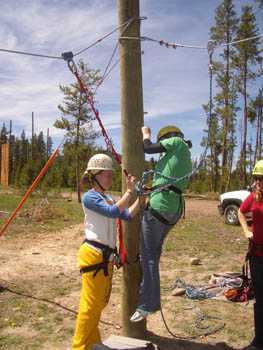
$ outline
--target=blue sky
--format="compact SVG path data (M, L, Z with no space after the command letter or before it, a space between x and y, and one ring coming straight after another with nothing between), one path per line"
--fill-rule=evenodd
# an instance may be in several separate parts
M118 27L118 1L106 0L19 0L9 0L1 4L0 23L0 49L19 51L60 57L62 52L69 51L76 53L86 48ZM199 156L203 150L200 145L206 126L202 104L207 103L209 99L209 76L208 69L209 57L206 49L168 48L151 41L143 41L141 45L142 51L143 91L145 118L145 124L152 128L153 140L159 129L167 124L174 124L183 130L186 139L191 139L193 144L192 153L193 157ZM12 119L13 133L19 137L24 129L27 137L31 139L31 118L34 111L34 121L35 133L42 131L46 136L47 128L56 148L63 138L63 131L53 127L54 121L60 118L60 112L56 105L62 103L63 96L59 89L59 85L68 85L76 80L69 70L65 61L10 53L0 51L0 127L5 123L8 130ZM141 35L157 40L185 45L206 46L209 39L209 31L214 22L215 9L223 1L217 0L140 0L140 15L148 18L141 23ZM98 89L96 97L96 106L109 137L113 139L116 151L121 153L120 73L118 64ZM79 55L74 60L83 59L92 69L100 69L102 74L112 54L118 39L118 31ZM254 0L235 0L236 8L238 13L243 5L253 5L257 13L258 8ZM251 93L256 92L255 86L250 86ZM94 128L99 129L98 123L94 120ZM98 143L104 145L104 139L99 139ZM113 63L119 58L118 51ZM258 33L263 33L262 25Z

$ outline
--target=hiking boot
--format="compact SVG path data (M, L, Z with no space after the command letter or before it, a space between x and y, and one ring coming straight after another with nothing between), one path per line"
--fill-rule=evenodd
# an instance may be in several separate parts
M133 322L137 322L141 321L146 318L149 313L145 311L141 310L136 310L134 314L131 316L130 321Z

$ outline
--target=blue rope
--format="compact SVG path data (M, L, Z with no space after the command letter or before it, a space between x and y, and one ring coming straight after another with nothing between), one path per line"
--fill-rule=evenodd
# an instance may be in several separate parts
M154 178L155 180L157 176L159 176L168 180L171 180L171 182L164 184L157 189L151 190L147 190L147 194L150 194L156 192L161 191L165 189L171 185L189 178L200 169L200 168L203 164L204 160L206 157L208 146L207 146L205 151L201 158L199 165L189 173L180 178L176 178L163 174L160 172L154 169L150 170L146 172L143 172L142 176L142 180L136 184L135 188L138 195L143 195L145 192L143 188L147 181L148 176L152 173L154 174Z
M221 325L215 329L199 334L192 336L181 336L173 334L168 327L163 315L162 308L161 310L161 314L166 328L170 334L175 338L184 339L184 340L189 339L195 339L202 336L207 336L215 333L225 327L225 322L223 318L214 316L205 316L199 311L197 309L190 300L191 299L200 300L214 297L217 293L209 293L201 286L186 285L183 279L177 279L172 289L176 286L177 287L185 289L185 296L189 304L193 310L197 313L198 317L194 322L196 328L201 329L209 329L210 327L208 319L212 319L220 321Z
M184 288L185 290L185 295L187 299L202 299L211 298L216 296L216 293L210 293L206 291L204 287L200 286L186 285L183 279L177 279L175 283L175 285L179 288Z

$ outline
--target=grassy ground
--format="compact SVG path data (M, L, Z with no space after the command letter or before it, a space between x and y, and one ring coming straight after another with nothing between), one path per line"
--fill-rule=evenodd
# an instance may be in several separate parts
M0 281L0 350L29 350L34 349L49 350L70 349L77 315L81 286L77 262L78 249L83 239L83 217L81 205L74 200L70 201L66 198L47 198L52 207L60 210L65 214L59 217L36 222L22 217L15 218L1 238L0 264L1 268ZM207 284L212 273L228 271L240 271L247 247L247 242L242 236L240 227L227 226L217 214L217 201L195 201L187 200L186 220L181 219L179 223L169 234L165 242L160 265L162 301L163 312L169 331L165 326L159 313L149 316L147 323L149 338L163 350L180 349L184 350L237 349L249 343L253 333L253 307L216 299L206 299L189 303L184 296L176 297L171 295L176 281L179 277L188 285ZM112 334L121 335L121 279L122 269L115 271L111 301L102 315L101 329L103 340ZM0 211L13 211L22 198L10 193L1 193ZM209 328L204 330L196 328L194 323L199 314L209 316ZM222 322L216 318L223 319L226 324L223 329L210 335L191 339L192 336L221 327ZM34 195L22 210L30 210L41 198ZM198 257L202 262L198 265L190 265L190 258ZM6 221L9 214L1 213L0 218L1 227ZM189 338L180 341L179 336ZM174 338L169 332L173 334L179 337Z

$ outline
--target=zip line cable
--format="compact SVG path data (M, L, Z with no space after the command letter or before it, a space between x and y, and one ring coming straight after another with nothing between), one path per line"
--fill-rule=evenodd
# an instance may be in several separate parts
M95 45L99 43L106 38L114 33L118 30L122 28L123 26L127 26L131 23L137 19L142 20L147 19L147 17L135 17L127 21L122 24L117 28L112 31L103 37L99 39L95 42L86 48L80 51L75 54L74 53L74 57L84 52L89 49Z
M143 36L141 37L120 37L119 40L123 39L127 39L145 41L150 41L158 43L162 46L164 46L168 48L171 47L175 49L178 47L184 48L197 49L207 49L207 46L202 46L188 45L176 43L172 43L166 42L162 40L157 40L149 37ZM263 37L263 34L262 34L248 38L242 39L228 43L217 45L214 46L214 49L221 48L227 46L235 45L239 43L245 42L251 40L257 39L258 38Z
M171 43L160 40L154 39L146 36L138 37L124 37L120 36L119 40L125 39L132 40L137 40L146 41L146 40L158 43L162 46L164 46L168 48L171 47L175 49L178 47L184 48L199 49L207 49L207 46L188 45L176 43ZM137 19L144 20L148 17L135 17L120 25L120 26L96 41L84 49L74 54L74 57L79 55L102 41L123 27L123 26L128 25ZM10 53L26 55L39 57L53 59L64 59L60 56L54 56L34 53L15 50L4 49L0 48L0 51ZM214 46L214 49L221 48L226 46L235 45L246 41L253 40L258 38L263 37L263 33L255 36L235 41Z
M100 81L94 92L94 94L96 93L99 87L105 79L117 65L120 61L120 59L117 60L113 66L109 69L111 63L116 53L118 48L119 48L120 42L118 41L114 49L110 59L107 65L101 80ZM119 27L120 28L122 28L124 26L123 32L124 32L131 22L131 20L124 23L124 24Z
M3 49L0 48L0 51L5 52L17 54L27 55L31 56L35 56L44 58L59 59L60 59L61 61L62 57L55 56L51 56L40 54L31 53L27 52L18 51Z
M117 49L119 46L119 42L118 42L115 47L112 55L109 61L103 74L102 78L97 86L94 91L94 96L100 86L103 82L105 79L116 66L119 62L121 60L117 60L114 65L113 65L111 69L109 69L109 67L117 50Z
M74 54L74 57L84 52L90 48L101 42L106 38L113 34L115 32L123 27L128 25L137 19L143 20L147 18L145 17L135 17L127 21L112 31L96 41L86 48ZM37 57L53 59L57 59L61 60L64 58L60 56L55 56L40 54L29 52L20 51L16 50L2 49L0 47L0 51L10 53L25 55L33 56Z

